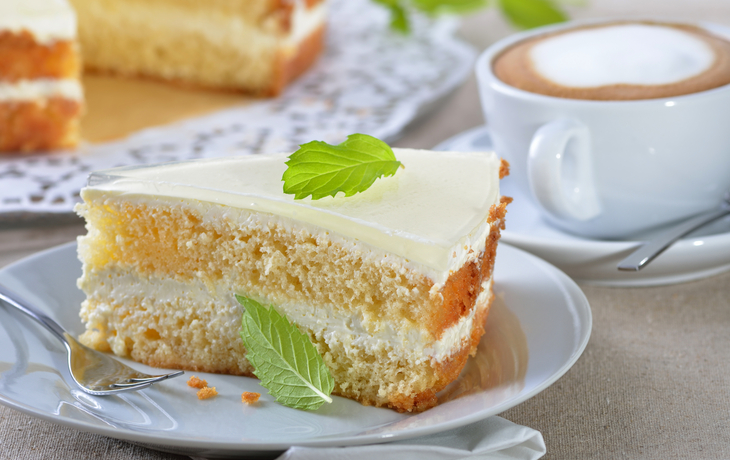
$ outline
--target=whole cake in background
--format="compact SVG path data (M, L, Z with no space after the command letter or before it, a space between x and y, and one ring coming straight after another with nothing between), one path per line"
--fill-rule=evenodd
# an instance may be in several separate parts
M393 149L402 166L394 176L376 181L369 189L356 195L296 200L281 189L286 155L268 155L193 161L101 171L91 175L76 211L86 219L88 234L79 238L79 255L84 267L78 286L87 294L80 313L87 330L80 338L86 345L155 366L250 376L254 373L241 338L242 309L234 295L239 294L273 307L311 338L335 379L334 393L366 404L417 412L437 404L437 392L456 379L480 340L492 300L492 276L497 246L509 198L499 195L499 179L507 173L507 165L492 153L462 153Z
M259 95L275 95L313 63L322 50L326 17L326 2L321 0L71 0L79 18L79 34L82 46L85 66L91 69L126 75L141 75L208 87L243 91Z
M0 0L0 151L26 152L75 146L79 137L79 121L83 104L83 94L79 79L81 65L76 37L76 21L73 10L64 0Z

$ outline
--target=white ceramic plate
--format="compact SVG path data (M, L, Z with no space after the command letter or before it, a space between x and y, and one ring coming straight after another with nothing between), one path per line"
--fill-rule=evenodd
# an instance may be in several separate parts
M587 344L591 329L591 313L587 300L572 280L545 261L507 245L500 245L495 272L495 300L477 356L471 359L457 381L438 394L443 403L421 414L411 415L366 406L337 396L332 404L310 413L277 405L254 378L197 373L220 393L211 400L199 401L193 389L186 386L188 376L161 383L139 392L105 397L88 396L70 383L62 347L53 337L18 313L0 307L0 403L34 416L81 430L134 442L159 450L203 456L251 456L282 451L292 445L341 446L383 442L426 435L462 426L501 412L529 398L551 385L573 365ZM77 336L83 329L77 313L84 295L74 286L81 269L72 243L31 256L0 271L0 282L35 304ZM258 405L248 407L240 402L241 391L255 391L263 394ZM155 371L147 366L130 363L142 371Z
M515 198L508 208L507 230L502 232L502 241L523 249L551 263L579 282L591 284L615 286L645 286L669 284L694 280L730 270L730 217L721 219L694 232L677 242L642 270L637 272L618 271L617 265L637 247L642 239L652 237L651 233L631 241L611 241L587 239L566 233L552 226L541 217L540 211L530 198L520 191L508 176L502 182L502 194ZM436 146L435 150L474 151L492 151L492 142L486 127L477 127L464 132L449 139Z

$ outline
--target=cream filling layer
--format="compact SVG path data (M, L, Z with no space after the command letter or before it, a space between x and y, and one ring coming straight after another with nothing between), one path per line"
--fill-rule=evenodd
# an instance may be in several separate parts
M353 349L363 349L371 353L386 352L391 360L403 359L416 364L426 361L442 362L461 349L463 344L470 336L477 312L487 306L491 296L490 285L491 279L482 284L480 293L476 301L476 307L443 333L440 339L436 341L429 340L426 333L419 329L397 330L388 322L377 325L374 334L366 331L372 327L363 324L363 318L356 313L348 314L330 307L321 307L317 309L317 315L312 314L313 310L308 306L292 304L275 306L278 311L286 315L288 319L299 326L311 331L318 337L323 337L326 343L340 342Z
M0 82L0 101L30 101L55 97L79 101L83 99L83 92L81 84L78 80L68 79L36 79L32 80L22 80L12 83L4 83Z
M488 306L491 298L490 280L483 283L474 308L454 325L447 329L437 341L430 340L425 332L419 329L397 330L387 323L372 325L363 324L363 318L356 313L344 312L331 306L321 305L316 308L306 305L285 303L276 306L277 311L285 315L291 322L321 338L328 344L341 343L354 352L362 350L375 354L385 351L392 360L403 360L416 364L428 361L442 362L460 349L470 337L477 313ZM223 323L226 328L237 330L240 324L242 311L236 302L234 294L246 295L226 285L215 285L212 292L202 280L183 282L168 278L164 279L152 277L141 279L133 273L116 268L93 270L90 277L79 281L89 299L104 299L103 304L124 303L139 298L144 298L158 302L168 302L174 305L180 296L184 295L187 301L204 305L214 302L220 306L221 315L214 318L215 324L205 324L204 327L220 330ZM113 315L111 308L98 308L89 319L92 323L107 324ZM89 283L89 279L103 279L104 283ZM365 328L376 330L372 334Z
M327 16L327 11L326 0L308 9L304 0L297 0L291 18L292 25L289 36L287 38L287 43L291 45L297 45L325 23Z
M36 41L42 44L47 44L60 40L73 40L76 36L76 18L73 10L65 0L0 0L0 32L5 30L14 33L19 33L24 30L32 33Z

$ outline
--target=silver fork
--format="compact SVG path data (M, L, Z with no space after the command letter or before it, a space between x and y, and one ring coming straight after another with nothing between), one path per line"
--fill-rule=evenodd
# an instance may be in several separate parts
M89 348L81 344L69 334L55 321L35 308L4 286L0 285L0 300L22 312L42 325L64 344L67 352L69 370L74 381L85 392L94 395L101 396L145 388L160 381L182 375L184 371L179 371L168 374L153 376L139 372L104 354Z

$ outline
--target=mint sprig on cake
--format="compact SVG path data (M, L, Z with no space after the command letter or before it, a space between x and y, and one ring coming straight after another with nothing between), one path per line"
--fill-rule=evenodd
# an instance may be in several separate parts
M310 196L315 200L342 192L348 197L368 189L380 177L393 175L402 164L396 159L392 149L384 142L366 134L352 134L343 142L335 146L319 141L314 141L301 145L299 149L291 155L286 163L288 167L282 178L284 182L284 194L295 194L295 199L301 199Z

